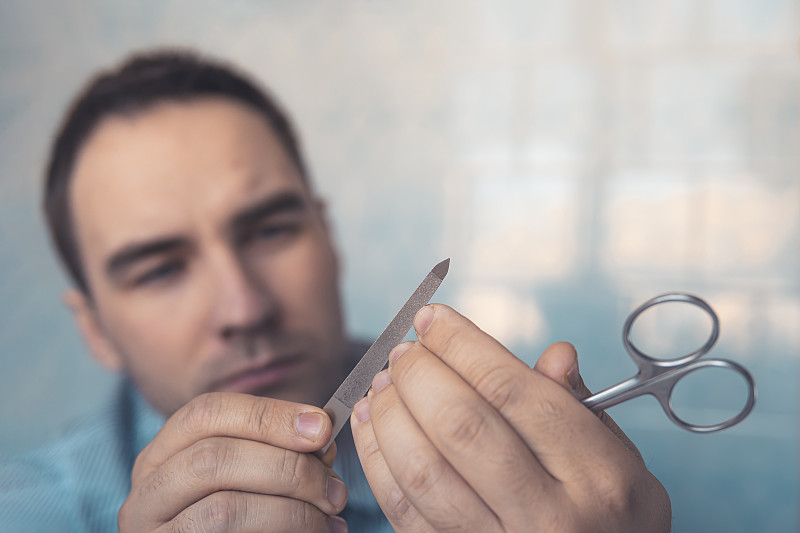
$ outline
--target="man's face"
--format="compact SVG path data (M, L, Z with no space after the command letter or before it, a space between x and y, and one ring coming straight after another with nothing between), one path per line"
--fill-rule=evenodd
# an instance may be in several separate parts
M110 117L100 124L86 143L76 163L70 193L75 230L92 299L82 299L96 337L90 343L107 365L127 372L153 406L168 415L201 392L230 390L322 405L343 375L344 340L338 289L337 262L319 201L315 200L285 150L262 117L245 106L220 98L207 98L185 103L163 103L133 117Z

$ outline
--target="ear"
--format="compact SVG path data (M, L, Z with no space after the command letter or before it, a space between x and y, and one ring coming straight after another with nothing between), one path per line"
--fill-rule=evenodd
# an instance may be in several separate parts
M112 371L118 371L122 369L122 359L108 338L98 316L95 308L89 298L84 292L74 289L68 289L63 295L63 301L72 313L76 326L88 347L93 358L102 366Z

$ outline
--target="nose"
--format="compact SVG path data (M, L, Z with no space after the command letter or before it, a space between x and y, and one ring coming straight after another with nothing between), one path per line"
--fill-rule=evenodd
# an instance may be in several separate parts
M243 337L269 327L276 319L278 307L265 282L235 253L225 253L220 255L215 263L215 291L213 311L213 319L214 327L225 340Z

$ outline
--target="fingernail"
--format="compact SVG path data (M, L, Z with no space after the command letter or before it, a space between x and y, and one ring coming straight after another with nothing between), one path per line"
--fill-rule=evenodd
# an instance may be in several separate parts
M414 321L414 326L418 336L421 336L425 334L429 328L434 318L434 311L432 306L428 305L417 312Z
M354 412L358 421L362 423L369 419L370 415L369 401L366 397L355 404L354 408Z
M337 509L343 508L347 499L347 488L343 481L331 476L329 476L327 480L327 486L326 491L329 502Z
M372 389L376 392L380 391L392 382L391 378L388 371L384 370L375 375L373 379L372 384Z
M345 520L338 516L332 516L330 524L332 533L346 533L349 531L348 526Z
M301 413L296 419L295 425L298 432L302 435L311 440L316 440L318 439L324 424L324 418L322 414L315 412L307 412L305 413Z
M405 342L400 344L393 348L389 355L389 363L392 364L402 355L410 349L413 344L412 342Z
M580 376L577 358L573 365L567 373L566 378L569 385L573 391L577 391L580 384Z

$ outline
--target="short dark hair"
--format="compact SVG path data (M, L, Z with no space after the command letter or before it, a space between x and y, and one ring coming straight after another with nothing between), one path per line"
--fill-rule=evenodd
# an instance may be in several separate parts
M288 117L273 97L246 75L227 63L205 57L189 50L157 49L133 54L118 67L100 73L90 80L71 105L54 139L46 172L43 204L49 230L56 249L72 280L84 293L89 294L89 287L83 266L73 224L69 199L69 187L75 163L82 148L97 126L108 116L134 116L164 102L184 102L204 97L218 97L227 98L251 107L265 119L296 166L307 185L308 177L298 141Z

